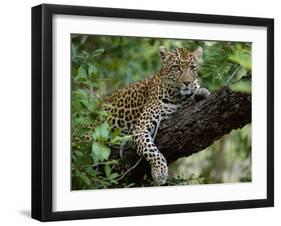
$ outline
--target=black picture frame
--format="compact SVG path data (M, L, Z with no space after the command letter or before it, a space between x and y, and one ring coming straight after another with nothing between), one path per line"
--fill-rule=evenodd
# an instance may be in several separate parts
M269 207L274 205L274 93L274 19L260 18L197 14L170 12L150 11L126 9L55 5L43 4L32 8L32 218L42 221L48 221L113 217L158 214L218 210L239 209L246 208ZM53 200L52 191L52 126L53 96L52 91L53 87L52 70L52 19L54 14L123 18L189 22L234 25L261 26L267 28L267 76L267 109L267 198L255 200L216 202L188 204L177 204L153 206L84 210L79 210L56 212L52 211L52 204Z

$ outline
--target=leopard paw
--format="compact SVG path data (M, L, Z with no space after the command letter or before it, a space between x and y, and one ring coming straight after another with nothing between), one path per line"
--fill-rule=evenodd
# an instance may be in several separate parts
M210 95L210 92L205 88L200 88L196 90L194 94L194 97L196 101L204 99Z
M151 174L155 184L158 186L164 184L165 184L166 181L168 176L168 167L166 163L161 163L163 164L158 164L154 166L151 167Z

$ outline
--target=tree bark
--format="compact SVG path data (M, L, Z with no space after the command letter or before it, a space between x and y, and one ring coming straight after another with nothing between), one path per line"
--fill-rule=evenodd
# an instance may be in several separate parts
M169 163L182 157L186 157L202 150L209 146L224 135L230 132L231 130L240 128L251 122L251 94L236 92L230 90L226 87L225 87L213 93L207 98L197 102L194 100L190 102L187 107L176 113L169 120L162 122L157 134L155 141L156 145L166 158ZM127 148L123 150L122 160L124 171L125 171L134 165L140 157L136 153L132 148ZM143 159L130 173L131 181L136 182L142 178L144 174L150 172L148 165ZM120 150L114 149L112 153L112 158L120 158L119 151Z

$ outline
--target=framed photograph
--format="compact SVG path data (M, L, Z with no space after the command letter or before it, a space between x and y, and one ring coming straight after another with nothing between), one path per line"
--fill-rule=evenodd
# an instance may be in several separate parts
M274 83L274 19L152 11L43 4L32 8L32 217L41 221L47 221L125 216L264 207L274 206Z

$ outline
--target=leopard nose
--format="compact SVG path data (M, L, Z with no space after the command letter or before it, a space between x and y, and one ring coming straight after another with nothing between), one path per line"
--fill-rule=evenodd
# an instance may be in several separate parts
M186 82L182 82L187 86L191 83L188 81L184 81Z

